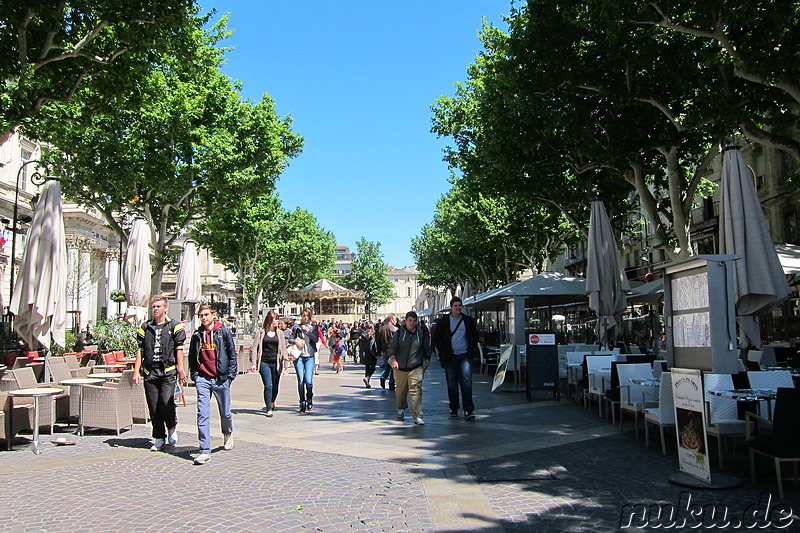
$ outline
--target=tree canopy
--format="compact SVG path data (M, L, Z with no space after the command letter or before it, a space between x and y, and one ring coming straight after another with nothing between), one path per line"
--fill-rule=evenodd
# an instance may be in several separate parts
M173 241L195 222L245 198L272 192L275 181L288 164L288 160L301 152L302 139L291 131L291 119L278 116L272 99L266 94L258 103L240 98L238 84L219 72L224 51L215 44L227 34L224 19L210 30L203 29L204 19L197 18L190 46L179 53L161 56L140 81L135 98L141 105L130 109L127 97L119 97L121 105L99 112L94 107L95 92L86 87L67 104L53 104L47 115L40 115L29 128L34 136L53 145L47 159L62 178L64 194L79 203L97 208L123 240L127 240L127 221L137 215L143 216L150 226L154 251L153 288L158 291L164 266L170 262Z
M306 211L298 208L290 212L284 211L277 195L263 194L253 197L243 196L229 203L219 204L195 225L192 232L194 237L200 245L210 250L213 256L234 273L244 288L245 296L251 305L253 326L255 325L261 303L273 306L280 302L288 291L307 284L327 275L331 271L335 258L333 235L319 226L313 215Z
M66 1L44 0L5 0L0 6L0 135L7 133L15 127L26 123L48 105L57 102L69 102L80 89L89 89L103 102L130 91L137 83L138 78L149 70L152 59L181 39L198 11L193 0L151 0L139 1L117 0L74 0Z
M601 197L621 231L629 212L642 211L655 231L657 243L669 257L680 257L692 254L689 232L691 211L697 198L710 194L708 175L722 145L739 134L794 154L798 114L796 63L799 4L750 1L743 6L732 2L629 2L617 0L572 1L530 0L508 17L508 32L486 25L481 34L484 47L451 97L441 97L433 107L433 133L453 140L444 157L455 173L453 189L439 205L433 221L415 242L418 263L425 276L449 285L466 258L487 266L483 240L474 238L487 230L467 224L486 208L480 195L504 198L503 205L512 206L508 199L523 202L530 213L558 213L559 222L541 230L557 240L587 233L589 201ZM454 217L459 190L470 191L473 212ZM473 238L464 239L447 226L456 220ZM503 242L517 244L522 237L514 235Z
M387 275L391 269L385 262L379 243L368 241L363 237L356 242L357 250L351 264L352 272L343 280L344 284L350 288L364 292L367 313L370 317L374 309L388 302L395 297L392 284Z

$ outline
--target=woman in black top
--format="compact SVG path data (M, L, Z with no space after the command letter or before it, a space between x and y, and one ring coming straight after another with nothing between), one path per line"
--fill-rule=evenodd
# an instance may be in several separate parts
M279 380L284 365L284 361L288 359L288 351L283 333L278 327L278 314L270 309L265 317L263 327L256 333L251 350L250 360L252 373L258 369L264 385L264 396L266 416L272 418L278 391Z

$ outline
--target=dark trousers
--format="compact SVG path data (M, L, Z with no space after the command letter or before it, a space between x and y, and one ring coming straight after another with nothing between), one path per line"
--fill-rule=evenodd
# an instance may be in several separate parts
M158 439L166 439L167 435L166 430L177 427L177 417L176 404L174 398L176 388L177 374L173 373L166 375L145 377L143 384L152 425L152 437Z
M374 374L376 367L376 362L377 362L374 358L370 358L371 362L369 362L365 361L365 377L369 379Z

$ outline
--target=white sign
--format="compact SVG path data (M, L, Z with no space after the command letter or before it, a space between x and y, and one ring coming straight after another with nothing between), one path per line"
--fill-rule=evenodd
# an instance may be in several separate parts
M529 334L528 339L528 344L533 345L556 345L556 338L555 334Z
M493 392L504 383L509 361L515 345L504 345L500 354L498 364L492 386L492 392Z
M711 475L708 454L702 376L700 370L675 368L671 370L678 450L680 470L694 477L707 482L711 483Z

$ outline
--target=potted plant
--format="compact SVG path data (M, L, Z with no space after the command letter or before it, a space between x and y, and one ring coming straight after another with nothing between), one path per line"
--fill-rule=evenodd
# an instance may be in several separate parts
M111 291L110 296L111 301L118 303L122 303L122 302L126 301L126 295L125 291L121 289Z

